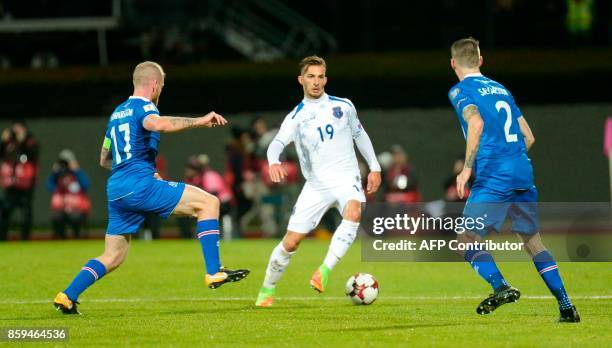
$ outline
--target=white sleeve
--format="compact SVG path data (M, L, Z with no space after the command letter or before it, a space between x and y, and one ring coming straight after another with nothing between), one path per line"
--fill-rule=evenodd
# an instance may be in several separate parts
M286 116L279 130L274 138L271 142L268 147L267 153L267 157L269 165L281 163L279 158L285 146L289 145L293 141L295 137L295 133L297 128L297 121L295 120L296 112L297 107L290 113Z
M284 149L285 146L278 139L274 139L269 145L267 151L267 155L268 163L269 165L276 164L280 164L280 155Z
M357 112L355 107L354 107L352 103L351 102L351 106L350 111L348 117L350 127L353 138L356 139L364 131L358 118Z
M365 130L359 121L356 109L353 104L349 102L351 105L349 116L349 124L351 128L352 135L355 142L359 151L362 155L368 164L370 171L376 171L380 172L381 168L378 162L373 146L369 137Z
M279 141L285 146L289 145L294 140L298 122L295 117L296 115L295 110L288 114L285 118L279 130L274 139Z
M356 144L359 151L362 155L368 164L370 171L375 172L380 172L381 170L380 163L379 165L371 140L366 132L362 127L359 134L354 140Z

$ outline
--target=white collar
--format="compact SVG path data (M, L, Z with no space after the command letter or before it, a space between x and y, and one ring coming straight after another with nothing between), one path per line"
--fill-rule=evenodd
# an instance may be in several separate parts
M483 76L482 73L478 72L480 73L473 73L464 75L464 79L470 77L481 77Z
M150 100L144 97L138 96L130 96L129 99L138 99L148 102L150 102Z
M329 99L327 93L323 93L319 98L313 99L305 97L304 96L303 102L306 103L310 103L315 104L326 101Z

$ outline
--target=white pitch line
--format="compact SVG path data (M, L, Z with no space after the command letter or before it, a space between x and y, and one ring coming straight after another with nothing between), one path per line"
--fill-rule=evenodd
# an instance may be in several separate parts
M189 302L232 301L253 301L255 296L251 297L210 297L188 298L111 298L92 299L85 301L91 303L136 303L159 302ZM381 296L380 299L385 300L403 300L407 301L414 300L429 300L434 301L457 300L473 300L482 299L482 296ZM334 296L327 297L305 296L298 296L294 297L277 297L276 300L303 301L314 301L318 300L331 301L346 300L346 297ZM38 304L51 303L50 299L45 300L0 300L0 304ZM572 299L579 300L608 300L612 299L612 295L593 295L591 296L572 296ZM541 296L527 296L521 296L521 299L538 300L549 300L554 298L549 295Z

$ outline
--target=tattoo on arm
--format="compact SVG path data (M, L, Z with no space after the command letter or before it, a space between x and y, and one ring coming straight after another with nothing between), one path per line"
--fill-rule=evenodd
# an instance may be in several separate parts
M479 148L479 145L476 145L476 146L472 151L467 157L464 166L466 168L472 168L475 160L476 159Z
M477 114L479 114L479 110L477 106L475 105L469 105L463 109L463 117L466 122L473 116Z
M466 153L466 157L464 165L465 168L472 168L477 156L479 149L479 138L474 139L470 140L471 138L470 134L473 132L468 125L468 136L467 134L468 142L468 149ZM465 121L469 123L471 118L475 116L479 116L480 115L478 107L475 105L469 105L463 109L463 117ZM471 150L469 150L470 142L476 142ZM478 137L481 135L478 133Z
M189 128L193 127L195 125L196 119L192 118L178 117L169 117L169 120L173 127L174 128L182 129Z

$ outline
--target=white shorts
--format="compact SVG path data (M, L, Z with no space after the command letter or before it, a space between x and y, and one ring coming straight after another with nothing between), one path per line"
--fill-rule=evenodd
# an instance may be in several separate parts
M362 203L366 201L364 193L360 182L347 181L346 184L326 187L312 184L307 181L302 190L293 209L288 225L288 230L300 233L308 233L314 229L319 223L324 214L332 207L336 207L341 215L345 206L349 200L356 200Z

